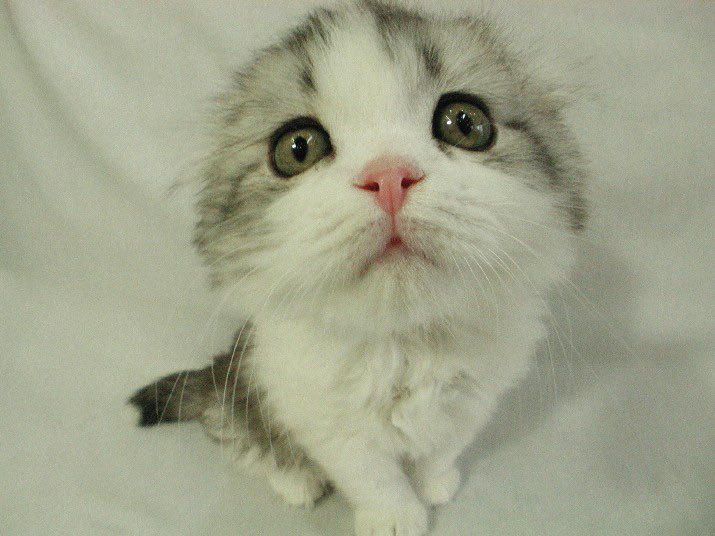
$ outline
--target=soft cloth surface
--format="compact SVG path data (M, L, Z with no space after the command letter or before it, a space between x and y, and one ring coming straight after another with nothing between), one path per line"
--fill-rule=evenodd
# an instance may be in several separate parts
M201 126L214 94L229 80L231 70L297 20L314 2L123 2L15 0L0 6L0 464L0 534L349 535L352 521L346 503L334 495L311 512L289 508L272 495L266 482L231 468L228 453L206 440L194 424L141 431L124 402L132 390L165 373L207 363L212 354L227 347L240 316L206 288L204 273L191 248L192 187L169 189L176 180L190 175L193 158L200 153ZM505 400L501 411L464 458L467 480L457 499L434 515L434 535L609 534L712 534L715 530L715 403L713 241L715 194L715 6L709 2L530 2L488 3L519 41L541 36L536 45L546 53L545 70L575 81L582 96L570 117L593 168L592 213L577 272L556 298L553 331L529 380Z

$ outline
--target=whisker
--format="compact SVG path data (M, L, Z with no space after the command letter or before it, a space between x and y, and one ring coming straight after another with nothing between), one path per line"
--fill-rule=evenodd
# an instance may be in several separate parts
M186 370L185 373L184 379L181 390L178 407L177 418L177 422L180 423L181 421L181 416L183 400L186 386L190 371Z
M177 374L171 389L165 403L161 413L158 419L158 423L161 423L168 407L173 394L179 379L181 375ZM157 391L157 398L158 396L158 389ZM158 405L158 400L157 403Z
M220 425L221 435L220 437L222 442L225 423L225 409L228 385L230 374L237 348L244 330L249 322L245 321L240 330L234 344L226 371L226 376L224 380L223 391L223 395L221 401L221 416ZM213 376L214 362L211 366ZM239 356L239 360L243 356Z
M246 334L246 339L239 355L239 359L237 363L236 368L234 372L234 382L232 391L231 408L231 423L235 428L235 419L236 397L236 393L239 379L240 375L240 368L245 355L246 355L247 347L249 343L252 333ZM255 333L255 327L253 327L253 333ZM238 338L240 341L240 333Z
M494 230L518 243L526 251L532 255L534 259L550 267L558 274L559 280L567 285L574 295L588 311L595 314L600 322L609 329L609 333L630 355L635 355L629 344L618 334L616 329L599 309L599 307L593 302L573 283L569 277L561 274L559 268L554 264L545 259L540 255L536 253L533 249L518 238L497 227L493 227Z

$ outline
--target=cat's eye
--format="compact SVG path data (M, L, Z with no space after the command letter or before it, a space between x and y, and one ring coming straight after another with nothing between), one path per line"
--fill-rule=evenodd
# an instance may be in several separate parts
M299 118L283 126L274 134L271 144L271 163L276 173L282 177L290 177L300 174L313 166L324 157L332 152L332 148L328 134L315 120L308 118Z
M488 114L486 106L476 97L468 94L458 93L450 93L442 96L437 104L433 118L432 131L435 138L462 149L473 151L484 151L493 145L495 138L495 128Z

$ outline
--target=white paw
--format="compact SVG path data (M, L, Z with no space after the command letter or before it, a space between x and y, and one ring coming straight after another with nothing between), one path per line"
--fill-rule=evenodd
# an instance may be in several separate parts
M442 505L448 503L455 495L460 485L461 477L459 471L453 467L440 474L424 477L420 483L420 494L425 501L433 505Z
M356 536L421 536L427 533L428 519L426 509L420 504L416 504L411 507L399 507L392 510L370 509L355 509L355 530Z
M322 480L310 470L302 469L296 469L285 471L277 469L273 469L268 472L268 480L274 491L290 505L306 507L312 507L317 499L323 496L325 492L325 486Z

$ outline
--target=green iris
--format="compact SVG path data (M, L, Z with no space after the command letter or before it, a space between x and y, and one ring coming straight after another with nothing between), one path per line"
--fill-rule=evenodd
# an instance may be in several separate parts
M302 173L313 166L324 157L332 152L330 141L326 132L317 125L306 125L288 129L279 135L273 145L272 154L272 161L275 169L282 177L290 177Z
M491 121L483 109L475 102L471 102L463 96L456 96L454 100L443 97L437 107L433 121L433 133L436 138L456 147L472 151L483 151L490 147L494 138L494 129Z

